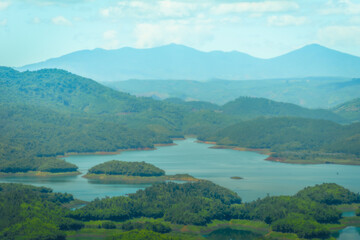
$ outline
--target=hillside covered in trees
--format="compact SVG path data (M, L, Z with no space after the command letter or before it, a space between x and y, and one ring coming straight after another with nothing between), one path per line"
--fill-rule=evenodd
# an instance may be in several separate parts
M194 129L192 118L205 123L197 128L210 128L218 123L204 119L203 115L220 115L210 111L201 112L198 117L193 116L190 110L180 106L147 98L137 98L125 93L121 93L101 85L91 80L57 69L21 73L10 68L0 67L0 106L1 110L0 127L2 131L0 138L0 172L17 172L42 171L54 173L76 171L76 166L57 159L54 157L70 152L78 153L83 152L114 151L125 149L153 148L155 143L171 143L173 137L183 137L183 129ZM219 117L219 123L224 124L226 122Z
M85 224L67 217L70 211L62 205L66 204L74 200L71 194L53 193L51 189L42 187L34 187L29 185L15 184L6 184L0 183L0 238L8 240L19 239L37 239L60 240L66 239L65 230L80 230Z
M360 98L356 98L356 99L351 100L336 106L337 107L332 108L332 111L337 114L351 121L357 122L360 121ZM360 82L360 79L356 79L357 81L355 82Z
M89 169L88 171L89 173L98 174L116 175L137 176L141 176L145 177L154 176L161 176L165 175L165 171L159 168L158 168L151 164L143 162L129 162L113 160L95 166Z
M248 203L241 204L241 198L234 193L226 189L207 181L200 182L183 184L169 183L157 184L129 195L129 197L116 197L95 200L83 208L71 212L70 216L75 219L84 221L99 220L126 221L130 219L142 217L162 219L173 224L205 226L213 221L221 220L226 222L232 219L239 219L264 222L274 231L286 233L294 233L303 238L320 238L325 239L330 237L330 231L327 224L339 224L342 213L333 206L343 204L360 203L360 196L336 184L324 184L306 188L293 196L268 197ZM330 195L334 199L331 203L327 204ZM312 192L317 192L317 197L312 196ZM139 229L144 228L140 224ZM129 226L127 230L134 228Z
M263 235L262 239L272 239L273 233L285 237L290 233L295 234L299 237L308 239L315 238L328 239L332 229L339 229L347 226L341 217L341 212L336 208L342 204L360 204L360 196L336 184L323 184L305 188L293 196L279 196L267 197L243 204L240 197L234 192L207 181L200 181L195 183L180 184L171 182L157 184L129 195L109 198L96 199L81 208L74 210L68 210L74 200L71 194L55 193L48 188L17 184L0 184L0 238L8 240L17 239L35 239L62 240L68 236L93 234L100 233L107 236L113 236L117 240L119 235L125 239L140 239L144 237L150 239L203 239L201 231L207 232L213 231L213 227L220 223L219 229L226 227L235 229L244 227L258 237ZM199 232L178 231L177 229L185 229L185 227ZM352 221L358 221L356 216Z
M77 167L55 157L69 153L76 153L106 151L114 152L120 149L132 149L153 148L156 143L171 143L172 139L192 135L198 136L200 140L217 141L219 144L252 148L267 148L275 152L271 157L303 160L314 158L325 159L342 163L357 163L359 148L358 125L343 126L330 122L318 123L319 129L308 119L299 120L261 119L243 122L244 119L251 119L260 116L299 116L310 118L328 119L341 122L343 119L330 111L305 109L292 104L281 103L259 98L240 98L223 106L202 102L184 102L177 99L170 99L166 101L159 101L149 98L140 98L113 90L91 80L57 69L48 69L32 72L19 72L10 68L0 67L0 103L1 113L0 128L2 132L0 139L0 172L9 173L37 171L53 173L66 172L76 172Z
M152 148L155 143L168 143L172 140L165 134L155 133L149 129L136 129L127 127L118 120L113 120L99 119L83 115L73 115L54 111L47 108L16 104L0 104L0 127L1 131L0 140L0 172L21 172L34 171L59 172L76 171L76 166L54 157L58 155L63 155L68 152L76 152L116 151L120 149L139 148Z
M259 118L254 120L244 121L228 127L199 136L199 139L205 141L215 141L218 145L223 146L237 147L253 149L267 149L273 153L269 156L283 161L303 163L323 163L328 162L350 164L360 164L360 140L359 136L360 132L360 124L356 123L348 125L341 125L330 121L299 118L281 117L283 118Z
M263 98L244 97L240 97L223 105L221 109L224 113L234 115L240 115L244 119L251 119L259 117L277 117L281 116L286 117L298 117L314 119L319 119L330 120L336 122L340 122L344 121L340 116L328 110L320 109L310 109L304 108L294 104L288 103L278 102Z

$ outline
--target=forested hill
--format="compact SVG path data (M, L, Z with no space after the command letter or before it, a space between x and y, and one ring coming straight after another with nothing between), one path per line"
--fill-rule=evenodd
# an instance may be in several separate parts
M57 69L42 70L34 72L19 72L12 69L2 67L0 71L0 127L1 131L0 142L0 172L48 171L52 172L76 170L76 166L55 159L55 155L61 155L68 152L78 152L115 151L119 149L140 148L153 148L155 143L171 143L171 137L183 137L183 133L192 133L206 129L214 129L236 122L220 114L209 111L200 111L194 114L189 108L179 105L147 98L138 98L125 93L118 92L88 79Z
M113 90L94 81L59 69L48 69L30 72L19 72L10 68L0 67L0 102L5 103L26 103L30 105L37 105L69 111L101 114L105 113L126 114L136 112L140 112L153 107L154 104L159 108L160 103L148 98L137 98L126 93Z
M199 137L200 140L213 141L220 145L257 149L268 149L272 152L271 156L283 161L302 163L322 163L329 162L349 164L360 164L360 123L356 123L349 125L341 125L330 121L299 118L283 117L278 118L262 118L241 122L214 132L209 132Z
M322 119L331 120L336 122L340 122L344 121L340 116L328 110L320 109L310 109L304 108L294 104L288 103L278 102L263 98L244 97L240 97L235 100L227 103L222 106L223 113L234 115L241 115L243 118L248 119L255 118L261 116L271 117L278 116L287 116L309 118L318 119Z
M0 172L21 172L34 171L57 172L66 172L76 170L76 166L55 158L56 155L62 155L68 152L74 152L78 153L85 152L108 151L115 151L119 149L140 148L152 148L155 143L170 143L169 132L165 125L163 130L156 133L147 127L145 123L137 128L128 127L125 122L118 119L97 118L93 118L86 115L74 116L64 113L60 113L44 107L15 104L0 104Z
M332 109L335 113L351 121L357 122L360 121L360 98L356 98L356 99L344 103L337 106Z

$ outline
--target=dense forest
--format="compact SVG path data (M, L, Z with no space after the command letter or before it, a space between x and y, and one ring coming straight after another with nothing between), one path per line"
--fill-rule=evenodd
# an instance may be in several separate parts
M1 184L0 196L2 200L0 211L3 217L0 227L0 234L6 239L11 239L22 234L32 234L36 236L50 236L42 239L64 239L65 230L77 230L83 227L88 221L105 220L100 227L104 229L114 229L119 228L118 223L122 223L120 227L124 233L118 234L120 236L139 236L148 235L161 236L168 239L166 234L172 232L172 227L179 225L196 225L205 226L216 220L230 221L232 219L239 219L265 222L274 231L286 233L295 233L302 238L327 238L331 235L327 224L338 224L341 218L341 213L333 205L360 203L360 196L349 191L335 184L324 184L305 188L293 196L268 197L248 203L241 204L241 198L231 191L207 181L193 183L179 184L170 182L157 184L125 197L125 196L100 199L96 199L80 209L72 211L66 209L61 205L72 201L73 197L68 194L53 193L50 189L40 188L17 184ZM127 220L140 217L150 220L137 222ZM165 224L150 219L163 219ZM33 223L41 226L31 230ZM332 202L327 204L330 197Z
M299 120L289 118L259 119L243 122L243 120L263 116L296 116L326 119L342 122L342 118L332 112L324 110L310 110L295 105L271 101L266 99L241 97L222 106L204 102L185 102L178 99L169 99L165 101L158 101L150 98L136 97L103 86L91 80L57 69L48 69L31 72L19 72L10 68L0 67L0 129L2 133L0 137L0 172L10 173L36 171L53 173L66 172L75 172L78 167L55 157L71 152L75 153L105 151L115 151L123 149L153 148L156 143L172 143L171 139L191 135L197 136L202 140L213 140L219 144L252 148L267 148L274 152L272 157L279 159L295 159L299 161L314 159L323 162L356 163L359 157L359 124L344 126L330 122L313 121L306 119Z
M94 174L120 175L149 177L150 176L161 176L165 175L165 171L159 168L158 168L151 164L143 162L129 162L114 160L113 160L100 164L99 164L89 169L88 172Z
M68 152L76 152L117 151L118 149L141 148L152 148L155 143L168 143L172 142L170 138L164 134L154 132L148 129L136 129L125 126L119 121L113 121L99 120L95 118L80 116L74 116L67 114L57 112L44 108L15 104L8 105L0 104L0 129L2 134L0 136L0 172L21 172L34 171L57 172L76 171L77 166L55 158L56 155L63 155Z
M85 224L65 216L69 214L70 210L62 206L74 200L71 194L53 193L51 189L42 187L34 187L29 185L15 184L0 184L0 238L8 240L19 239L36 239L61 240L66 238L65 230L80 230Z
M220 146L265 149L271 153L270 158L307 163L319 162L353 164L360 164L360 123L342 125L336 122L344 123L344 118L325 110L311 110L288 104L253 98L240 98L223 106L202 102L185 102L178 99L159 101L150 98L136 97L107 88L91 80L60 70L52 69L21 73L10 68L0 67L0 174L24 173L38 171L54 174L61 173L76 173L78 167L57 157L69 153L99 152L104 151L113 152L123 149L136 149L153 148L159 143L169 144L175 138L193 135L204 141L215 141ZM325 184L305 188L293 196L271 196L248 203L242 203L241 197L227 189L207 181L200 181L182 184L171 182L160 183L126 196L96 199L81 208L72 211L65 207L76 201L71 194L53 193L51 189L17 184L0 184L0 239L33 239L60 240L81 229L94 227L114 233L112 239L178 239L173 232L181 232L178 227L204 228L217 222L230 225L231 221L246 221L250 224L261 224L263 231L295 234L302 238L329 238L331 225L341 226L341 214L336 205L360 203L360 196L334 184ZM164 171L144 162L131 163L111 161L91 168L88 172L98 174L124 174L130 176L164 176ZM360 215L359 208L355 214Z
M244 97L240 97L236 99L225 104L220 108L224 113L234 115L240 115L244 119L251 119L263 116L264 117L276 117L280 116L309 118L312 119L319 119L330 120L336 122L344 122L345 120L338 115L328 110L320 109L310 109L304 108L294 104L288 103L278 102L263 98Z
M352 100L338 105L333 108L332 109L333 112L343 117L344 118L354 122L358 122L360 119L360 98L357 98ZM360 79L354 79L353 81L359 84L360 80Z
M266 197L249 203L241 203L241 198L234 192L207 181L201 181L194 183L177 184L172 182L156 184L143 190L139 190L135 193L128 196L96 199L79 209L72 211L64 207L75 200L71 194L55 193L48 188L17 184L0 184L0 239L37 239L58 240L65 239L67 234L71 234L85 227L92 229L93 223L100 224L95 228L108 229L119 229L112 239L139 239L148 235L150 239L188 239L174 237L172 229L182 225L206 226L220 220L224 224L237 219L255 224L262 222L272 231L286 233L293 233L302 238L328 238L330 234L329 226L340 224L341 214L336 205L360 203L360 196L336 184L323 184L305 188L293 196Z
M308 162L332 162L360 164L360 124L356 123L348 125L341 125L330 121L288 117L280 118L259 118L254 120L244 121L217 131L209 132L199 136L199 139L205 141L214 141L221 145L257 149L268 149L272 152L271 157L289 161Z
M236 123L236 118L224 117L219 113L208 110L195 111L191 108L176 104L154 100L149 98L139 98L107 88L91 80L67 72L62 70L52 69L21 73L10 68L0 67L0 74L0 128L2 132L0 139L0 172L23 172L32 171L63 172L76 171L77 167L72 164L57 159L54 157L70 152L78 153L82 152L115 151L122 149L153 148L155 143L172 143L171 138L178 138L188 134L199 133Z

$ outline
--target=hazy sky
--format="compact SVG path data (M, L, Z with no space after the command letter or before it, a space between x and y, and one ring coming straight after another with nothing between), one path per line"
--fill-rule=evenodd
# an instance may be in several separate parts
M308 0L260 1L192 0L163 0L159 1L147 0L132 1L106 0L0 0L0 65L7 66L19 66L66 54L77 50L99 48L114 49L127 46L139 48L145 48L174 43L182 44L206 51L217 50L231 51L235 50L247 53L257 57L268 58L276 56L311 43L316 43L345 52L360 56L360 0Z

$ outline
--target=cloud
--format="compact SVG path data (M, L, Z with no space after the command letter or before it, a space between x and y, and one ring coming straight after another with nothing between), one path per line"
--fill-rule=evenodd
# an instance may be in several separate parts
M4 26L7 25L7 19L2 19L4 20L0 20L0 26Z
M58 16L53 18L52 19L52 23L56 25L59 25L68 26L72 25L71 21L70 21L64 17L62 16Z
M212 40L213 34L212 27L204 21L200 20L178 20L180 21L172 20L167 20L156 23L141 23L136 25L134 32L134 34L137 40L136 43L136 47L142 48L153 47L171 43L174 43L190 45L196 45L203 44L204 42Z
M194 3L170 1L166 0L167 1L160 1L158 4L158 8L159 12L162 16L181 17L189 16L190 15L199 8L203 6L203 4L198 4Z
M320 14L327 15L336 14L340 14L353 15L360 14L360 3L353 3L353 1L349 0L332 0L328 1L325 8L320 10Z
M41 23L41 19L39 17L35 17L32 19L32 23L37 24Z
M117 38L117 31L113 30L108 30L103 33L103 38L105 41L105 45L104 43L103 48L108 49L115 49L119 47L119 40Z
M303 17L297 17L290 15L282 15L280 16L269 16L267 20L268 24L272 26L287 26L294 25L296 26L305 24L307 22L307 18L302 16Z
M360 46L360 27L358 26L329 26L324 28L323 28L318 31L318 37L319 41L329 45L332 46L343 46L347 47L356 45Z
M10 2L8 2L0 1L0 10L6 9L9 5L10 7Z
M353 17L348 21L352 24L359 24L360 26L360 16L355 16Z
M213 7L212 10L215 14L220 14L241 13L255 13L278 12L282 12L286 11L297 10L299 7L297 3L288 1L264 1L262 2L249 2L227 3L223 3Z
M162 0L162 1L151 2L143 1L124 1L120 2L116 5L105 8L100 9L99 13L104 17L124 17L128 16L142 18L164 18L168 17L175 18L179 18L189 16L191 15L200 8L208 4L202 3L195 3L179 1Z
M20 0L24 2L25 2L39 6L46 6L61 5L63 6L71 4L76 4L80 3L93 2L93 0Z

